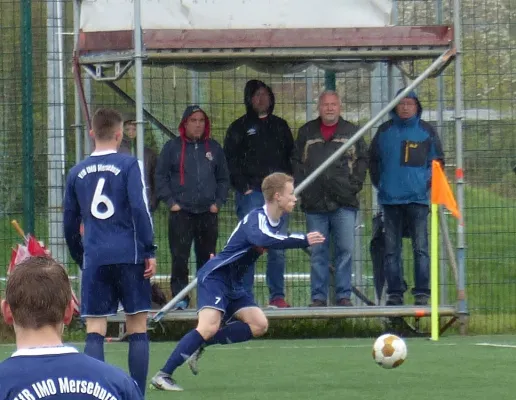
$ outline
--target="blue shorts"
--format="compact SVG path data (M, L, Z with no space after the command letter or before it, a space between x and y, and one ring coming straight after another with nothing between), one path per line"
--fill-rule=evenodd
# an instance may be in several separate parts
M144 264L117 264L94 267L87 267L82 271L81 288L81 317L98 317L103 316L116 315L119 303L121 303L126 314L135 314L151 310L151 284L150 279L144 279L144 272L145 268Z
M219 310L223 313L223 322L226 322L234 316L241 309L249 307L258 307L252 294L240 289L234 290L231 286L230 281L210 275L203 280L198 282L197 289L197 306L198 312L204 308L211 308Z

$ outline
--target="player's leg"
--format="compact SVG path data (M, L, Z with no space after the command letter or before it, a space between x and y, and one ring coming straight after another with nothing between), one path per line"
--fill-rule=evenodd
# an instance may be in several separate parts
M189 358L188 364L194 376L198 374L198 361L207 346L218 344L224 345L249 341L254 337L262 336L268 330L268 322L266 317L262 310L257 306L252 294L246 292L242 292L241 296L233 297L228 303L224 320L229 322L219 330L210 338Z
M182 210L170 212L169 217L168 235L169 245L172 260L171 279L170 284L172 297L178 294L188 283L188 263L190 255L191 247L194 235L194 228L192 216L189 212ZM189 304L189 296L186 296L182 301L178 303L177 308L187 308Z
M242 293L242 296L232 299L228 304L226 311L226 315L228 323L214 335L211 339L207 340L206 345L221 344L223 345L248 341L254 337L262 336L268 330L268 322L266 317L262 310L256 304L253 297L248 293Z
M113 284L113 266L88 266L82 271L81 288L81 317L85 319L87 333L84 353L99 360L104 361L104 341L107 329L107 316L116 314L118 305L118 300L115 286Z
M129 347L128 358L128 366L131 377L135 380L143 394L145 394L146 382L148 373L149 359L149 340L147 334L147 319L148 313L151 309L151 292L152 292L150 279L144 279L145 264L127 264L127 265L117 265L119 280L118 293L126 314L126 328L128 336Z
M152 379L151 383L155 388L170 391L179 391L184 390L171 378L174 371L193 355L204 345L206 341L216 334L219 329L224 311L226 307L226 299L225 295L226 291L225 285L222 281L208 278L204 281L200 281L197 288L198 298L198 322L197 327L189 332L181 339L172 353L164 365Z

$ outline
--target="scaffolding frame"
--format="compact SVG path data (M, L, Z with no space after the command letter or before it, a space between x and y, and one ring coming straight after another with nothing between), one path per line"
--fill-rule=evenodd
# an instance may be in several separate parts
M173 135L169 129L143 107L143 65L183 64L190 67L199 63L244 64L248 62L297 62L342 61L369 63L387 63L390 87L393 67L397 67L403 74L402 62L421 59L434 60L432 64L362 128L331 157L295 189L297 195L302 190L398 103L409 90L418 86L423 80L438 76L451 62L455 61L455 115L457 200L460 211L464 215L463 136L462 129L463 110L462 81L462 29L460 16L461 0L453 0L453 25L397 26L366 28L331 28L192 30L167 29L143 31L141 27L141 0L134 0L134 31L81 32L79 26L81 0L74 0L74 45L73 70L75 82L75 108L76 154L77 162L81 159L85 125L90 130L90 119L81 72L85 71L88 77L107 85L125 101L136 108L137 144L137 157L143 160L143 116L166 135ZM269 318L420 317L430 316L430 307L410 306L397 307L368 306L364 307L335 307L315 308L295 307L287 309L264 310ZM457 227L456 257L450 256L457 269L457 305L439 307L439 315L452 317L442 328L443 331L459 319L461 334L466 333L468 312L465 293L465 232L462 218ZM195 279L161 310L152 314L151 320L188 320L196 318L196 314L189 311L168 312L197 284ZM133 67L135 68L135 100L114 83ZM122 324L123 318L120 314L108 320Z

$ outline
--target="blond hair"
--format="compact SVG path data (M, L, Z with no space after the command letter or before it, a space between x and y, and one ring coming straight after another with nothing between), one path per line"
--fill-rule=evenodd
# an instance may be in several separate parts
M264 198L266 202L271 202L274 198L275 194L283 192L287 183L294 183L294 178L286 173L277 172L269 175L263 180L261 188Z

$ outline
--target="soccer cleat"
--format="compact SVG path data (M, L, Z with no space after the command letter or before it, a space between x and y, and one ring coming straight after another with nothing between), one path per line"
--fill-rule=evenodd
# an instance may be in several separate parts
M159 371L151 380L151 384L155 389L167 391L183 391L183 388L179 386L171 376Z
M198 361L202 355L205 350L206 346L202 346L197 350L188 358L187 362L190 369L193 374L194 375L198 375L199 371L198 366Z

